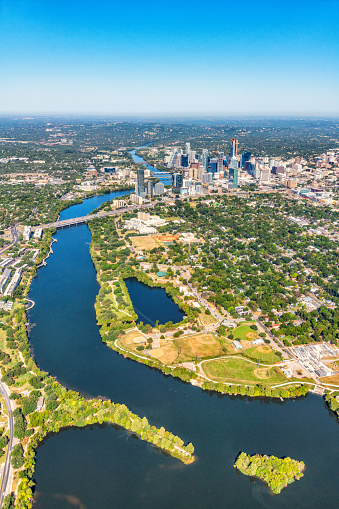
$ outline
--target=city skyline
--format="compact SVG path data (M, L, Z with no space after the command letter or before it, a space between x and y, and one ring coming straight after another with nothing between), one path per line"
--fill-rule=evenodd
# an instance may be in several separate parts
M301 0L297 3L287 0L280 0L273 5L267 0L260 0L255 3L245 0L239 5L233 2L212 0L207 9L205 3L188 1L183 5L176 2L158 4L150 0L141 4L133 0L123 5L101 0L94 5L89 0L68 2L61 1L23 0L14 3L7 0L0 0L0 45L4 72L0 85L0 114L143 115L225 116L240 115L286 115L339 116L337 83L339 71L334 63L339 57L339 37L335 27L339 16L338 0Z

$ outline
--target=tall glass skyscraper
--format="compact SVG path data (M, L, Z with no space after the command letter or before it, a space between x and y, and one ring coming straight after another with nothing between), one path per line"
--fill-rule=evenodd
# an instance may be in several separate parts
M209 153L207 149L203 149L202 154L202 165L206 171L208 164L208 159Z
M174 188L178 189L182 187L183 181L183 177L182 173L176 173L172 174L172 184L173 188Z
M229 183L232 184L233 189L237 189L238 187L238 162L236 157L234 156L232 156L231 161L229 167Z
M138 169L137 172L137 179L135 187L135 193L139 196L145 196L145 189L144 174L144 170L142 169Z
M248 162L251 158L251 152L243 151L241 158L241 168L244 168L246 162Z

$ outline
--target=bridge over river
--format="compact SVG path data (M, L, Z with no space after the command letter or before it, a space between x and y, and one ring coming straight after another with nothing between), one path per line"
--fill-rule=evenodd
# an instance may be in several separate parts
M135 209L150 208L157 204L157 202L152 202L152 203L141 205L133 205L126 207L104 212L99 212L94 214L90 214L85 216L58 221L51 223L44 224L36 226L32 226L32 230L53 228L60 229L67 227L83 224L90 220L97 218L102 218L108 216L113 216L120 215L125 212L131 212L135 210Z

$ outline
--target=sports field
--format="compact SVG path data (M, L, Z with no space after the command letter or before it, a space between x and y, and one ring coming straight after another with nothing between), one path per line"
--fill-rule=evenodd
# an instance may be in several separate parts
M195 359L196 359L197 354L201 360L201 358L210 357L221 355L222 351L220 343L215 338L213 334L208 333L206 334L199 334L187 336L183 336L175 341L175 343L179 350L181 354L189 357Z
M152 236L141 236L139 237L131 237L130 239L133 245L136 249L143 250L150 250L159 247L160 243L155 240Z
M249 348L244 351L244 354L252 359L257 360L259 359L260 362L263 362L268 364L272 364L282 361L269 346L265 345L259 345L256 347Z
M202 367L207 377L222 383L228 382L245 383L261 383L276 384L285 382L287 380L278 367L266 368L242 359L236 358L230 358L228 359L222 359L207 361L202 364Z
M159 235L155 235L151 236L158 242L161 243L167 242L171 242L176 241L179 237L179 235L171 234L160 234Z
M158 234L160 235L153 235L143 236L131 237L130 239L133 245L136 249L143 250L151 250L160 246L164 245L164 242L172 242L178 239L179 235L166 234L162 234L164 235Z
M178 355L178 350L172 341L162 341L160 345L160 348L153 349L149 351L150 355L155 358L162 362L163 364L167 365L171 364L177 359Z
M258 336L258 332L251 329L249 325L245 324L238 327L232 331L232 333L234 337L234 339L240 340L244 340L246 341L256 339Z
M138 345L146 342L145 338L140 332L136 330L133 330L126 333L128 334L124 334L120 340L123 345L125 346L134 345Z

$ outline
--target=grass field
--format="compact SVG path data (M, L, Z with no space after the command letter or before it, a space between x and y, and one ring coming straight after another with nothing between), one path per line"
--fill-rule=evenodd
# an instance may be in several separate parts
M130 239L133 245L136 249L143 250L151 250L158 247L163 245L164 242L171 242L178 239L179 235L167 234L160 234L156 235L151 235L145 236L131 237Z
M231 358L229 359L223 359L207 361L202 365L204 371L207 377L222 383L228 382L243 383L261 383L276 384L285 382L287 379L279 369L280 368L267 368L260 366L259 368L257 365L245 360L237 358Z
M245 341L256 339L258 336L258 332L251 329L249 325L242 325L233 330L232 333L234 335L234 339L241 340L247 340Z
M324 377L320 378L320 381L325 384L329 384L338 385L339 387L339 374L336 375L328 377Z
M136 249L145 250L151 250L160 246L162 244L161 243L154 239L153 236L142 236L138 237L131 237L130 239L133 245Z
M153 349L149 352L151 356L159 360L164 364L167 365L171 364L177 359L178 355L178 349L172 341L162 341L160 345L160 348Z
M198 319L201 324L201 325L206 326L213 324L217 322L216 318L215 318L211 315L206 315L204 311L201 314L200 312Z
M183 336L179 339L175 341L176 346L180 349L180 353L190 358L195 360L197 355L201 358L217 356L222 354L221 344L216 340L213 334L208 333L206 334L200 334L189 336Z
M259 346L251 348L245 349L244 354L252 359L257 360L259 359L261 363L261 361L265 363L272 364L277 363L275 362L280 362L281 360L268 345L260 345Z

